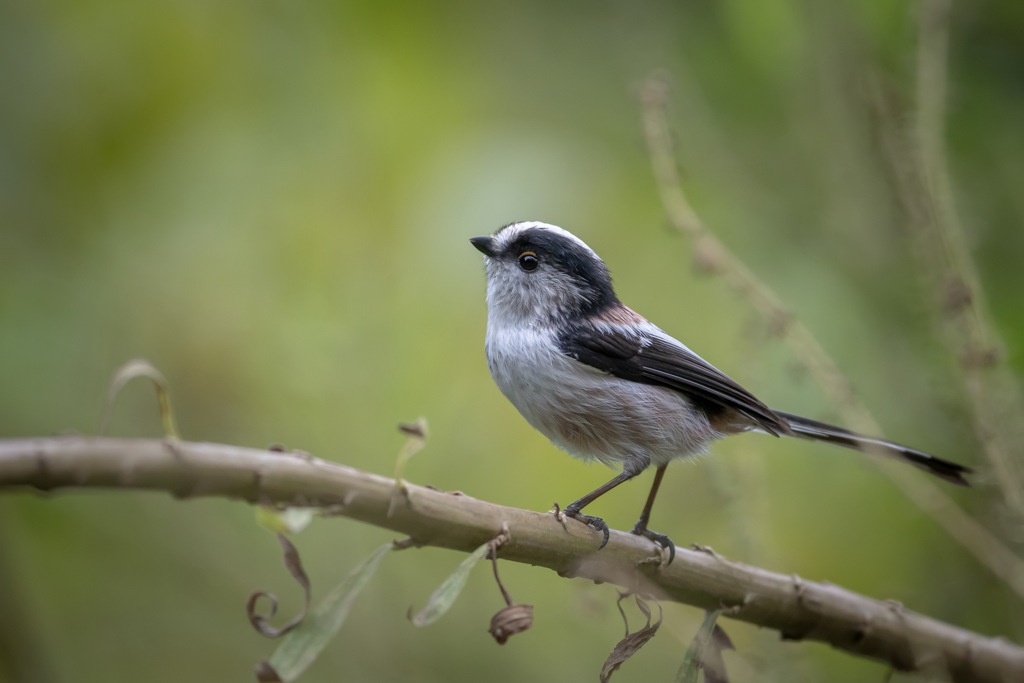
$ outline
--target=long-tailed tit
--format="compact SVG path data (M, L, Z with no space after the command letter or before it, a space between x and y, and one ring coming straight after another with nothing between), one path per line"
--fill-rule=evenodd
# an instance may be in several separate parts
M559 227L539 222L519 222L505 226L492 235L472 238L469 242L485 256L488 312L486 353L491 374L502 392L532 426L573 456L622 467L621 474L567 506L563 512L602 533L601 548L610 536L604 520L581 512L594 500L653 465L656 471L650 494L632 533L649 538L675 555L670 538L647 529L652 506L668 463L705 452L710 441L752 429L776 436L795 436L889 456L914 465L953 484L968 486L965 467L883 439L861 435L829 424L772 409L685 346L618 300L605 264L583 241Z

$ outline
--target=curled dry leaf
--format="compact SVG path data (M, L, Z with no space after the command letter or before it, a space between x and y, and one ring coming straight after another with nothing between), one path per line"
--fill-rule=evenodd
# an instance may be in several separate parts
M525 604L514 604L500 577L498 570L497 557L498 548L507 538L507 534L503 533L490 542L490 554L495 579L507 606L495 614L491 621L489 632L499 645L503 645L511 636L528 630L533 625L533 606Z
M533 606L526 604L511 604L496 613L491 621L489 632L499 645L503 645L511 636L528 630L533 625Z
M304 604L301 611L281 628L274 628L269 622L277 613L278 601L275 595L265 591L255 591L249 597L246 608L248 619L255 630L268 638L277 638L284 635L303 622L309 610L311 595L311 584L302 566L299 554L294 545L282 534L278 533L277 537L282 547L284 563L289 572L302 588L304 592ZM256 610L256 604L262 596L270 600L270 611L266 614L259 614Z
M639 595L634 595L637 606L646 618L646 623L643 628L633 633L629 633L629 626L620 602L629 594L621 594L618 601L618 607L625 623L626 631L625 637L615 646L602 667L600 678L601 683L607 683L615 671L626 661L630 658L654 636L662 624L663 614L660 604L656 604L659 611L659 616L656 622L652 623L651 619L652 613L646 602Z

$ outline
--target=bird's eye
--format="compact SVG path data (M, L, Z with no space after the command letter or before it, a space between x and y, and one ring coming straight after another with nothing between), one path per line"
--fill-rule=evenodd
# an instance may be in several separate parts
M533 271L538 267L539 261L535 253L531 251L526 251L520 254L518 261L520 268L526 271Z

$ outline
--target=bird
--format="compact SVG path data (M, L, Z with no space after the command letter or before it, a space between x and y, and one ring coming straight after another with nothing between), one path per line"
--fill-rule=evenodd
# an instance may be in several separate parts
M611 532L602 518L582 513L583 509L608 492L654 466L655 474L644 508L630 532L649 539L669 552L668 563L675 557L675 545L668 536L648 529L652 508L668 464L704 454L713 441L747 431L819 441L901 460L955 485L969 486L970 468L879 437L867 436L824 422L773 409L682 343L618 300L606 263L582 240L563 228L535 220L509 223L490 235L470 238L470 244L483 254L486 274L487 321L485 346L488 368L499 389L530 425L571 456L622 468L617 476L566 506L561 513L601 533L600 550L607 544Z

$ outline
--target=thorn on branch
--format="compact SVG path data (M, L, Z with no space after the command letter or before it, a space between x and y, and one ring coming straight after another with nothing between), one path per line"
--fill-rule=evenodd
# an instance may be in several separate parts
M424 544L411 537L406 537L408 538L396 540L392 542L392 548L395 550L403 550L411 548L418 548L423 547Z
M715 558L721 559L721 556L716 553L710 546L693 543L691 545L691 549L697 552L703 553Z

